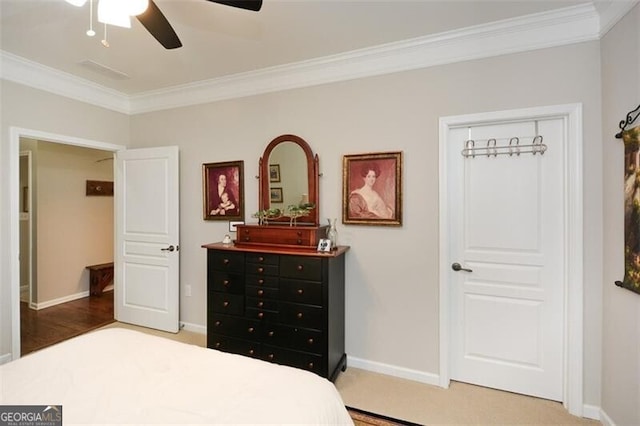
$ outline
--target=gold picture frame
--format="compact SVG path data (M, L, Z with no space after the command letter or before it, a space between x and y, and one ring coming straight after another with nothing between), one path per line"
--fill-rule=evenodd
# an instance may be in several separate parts
M343 190L342 223L360 225L402 226L402 174L403 152L382 152L377 153L356 154L343 156Z

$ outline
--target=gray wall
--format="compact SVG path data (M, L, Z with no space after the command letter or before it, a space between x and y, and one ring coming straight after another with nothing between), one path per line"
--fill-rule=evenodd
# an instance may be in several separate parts
M602 39L602 82L603 130L602 136L603 154L603 199L604 223L607 230L604 237L603 252L604 267L603 282L603 299L602 332L603 336L602 409L618 425L640 425L640 295L615 286L613 281L622 280L624 274L623 173L624 146L622 140L614 138L620 120L625 119L627 113L640 103L640 6L637 6Z
M257 209L257 171L259 158L270 139L284 133L293 133L307 140L320 159L321 218L341 217L342 154L403 150L404 154L404 222L401 228L339 225L339 241L352 247L347 259L347 351L350 357L391 366L427 378L439 373L438 320L438 119L443 116L537 106L582 102L584 106L585 162L585 226L589 231L585 239L585 402L599 405L602 204L600 104L600 53L598 41L450 65L152 113L131 117L131 146L180 145L181 173L181 286L192 285L192 297L181 298L181 321L198 325L206 325L206 251L200 245L220 240L229 231L226 223L201 220L201 164L208 162L244 160L247 221Z

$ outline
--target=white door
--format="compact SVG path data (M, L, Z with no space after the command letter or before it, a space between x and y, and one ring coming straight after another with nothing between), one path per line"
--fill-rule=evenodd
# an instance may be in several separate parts
M454 380L561 401L563 397L563 376L565 240L563 201L563 156L566 134L562 118L534 121L503 123L452 129L447 140L447 164L449 187L448 199L450 247L450 264L459 263L463 270L454 271L450 266L446 272L450 288L450 377ZM487 146L488 140L495 137L497 145L509 145L510 138L519 137L519 145L531 144L535 135L541 135L548 148L544 155L532 154L465 157L461 154L465 140L475 140L475 147Z
M179 199L178 147L155 148L125 150L116 152L116 208L115 305L115 317L119 321L176 333L179 328Z

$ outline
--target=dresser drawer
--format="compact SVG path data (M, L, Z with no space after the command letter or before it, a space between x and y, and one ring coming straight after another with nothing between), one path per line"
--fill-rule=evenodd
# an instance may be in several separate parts
M259 264L247 263L246 268L246 274L254 274L260 276L277 276L279 268L278 265L271 265Z
M280 262L280 276L283 277L296 279L322 281L322 259L313 257L299 256L282 256Z
M321 235L325 235L325 228L296 226L295 227L285 226L263 226L237 225L237 245L244 245L259 244L267 245L272 244L309 247L316 247Z
M208 337L207 347L213 349L239 354L245 355L257 358L261 356L261 344L254 341L249 341L230 337L213 333L210 333Z
M257 308L247 308L245 312L245 316L252 319L262 321L277 321L279 315L278 311L269 310Z
M279 278L276 276L246 275L246 284L254 286L261 286L275 288L279 288Z
M246 296L251 297L256 297L262 299L278 299L279 289L275 288L255 286L246 286Z
M262 358L268 361L291 366L307 370L318 374L322 374L322 366L323 358L321 355L291 350L264 344L262 350Z
M246 307L249 308L262 309L274 311L277 311L279 303L275 300L272 300L255 297L246 297Z
M208 321L208 330L216 334L220 334L250 340L257 340L260 335L260 325L259 321L243 317L237 317L214 313L210 317Z
M314 353L322 354L325 343L324 335L322 331L295 327L291 327L275 324L269 324L264 327L264 335L263 342L267 344Z
M279 321L284 324L296 327L312 328L317 329L322 329L323 310L321 307L281 302L279 308Z
M216 292L211 294L208 303L210 304L209 309L211 309L215 312L234 315L243 315L245 307L245 297L241 295Z
M208 262L211 268L218 271L237 272L243 272L245 268L245 253L239 252L208 250Z
M236 294L244 294L245 286L244 280L244 276L240 274L231 274L223 272L215 272L209 281L212 285L210 289L216 292L226 292Z
M248 263L270 265L279 265L279 255L275 254L261 253L246 253L246 262Z
M294 280L282 279L280 283L280 289L279 296L281 300L289 301L299 303L316 305L321 306L322 304L322 284L319 282Z

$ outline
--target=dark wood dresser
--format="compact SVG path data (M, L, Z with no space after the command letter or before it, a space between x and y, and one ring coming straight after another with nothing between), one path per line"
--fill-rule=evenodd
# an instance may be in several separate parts
M244 355L312 371L332 381L346 368L347 359L345 351L345 257L348 247L342 246L329 253L321 253L311 250L270 247L245 247L216 243L203 245L207 250L207 347Z

